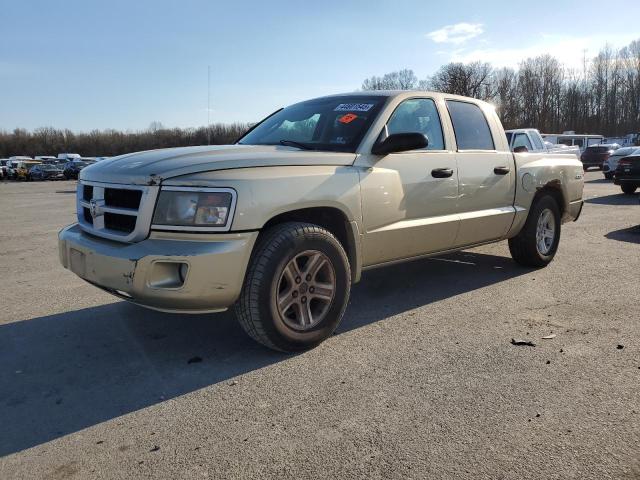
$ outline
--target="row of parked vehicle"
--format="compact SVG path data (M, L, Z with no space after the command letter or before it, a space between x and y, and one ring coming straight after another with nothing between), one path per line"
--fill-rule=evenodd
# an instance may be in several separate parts
M640 146L636 146L617 148L615 144L614 148L610 148L604 153L599 154L603 156L603 160L600 166L606 179L613 179L615 184L620 186L623 192L627 194L633 194L640 185Z
M65 153L57 156L38 156L34 158L23 156L10 157L9 159L0 159L0 179L7 180L41 181L48 180L64 180L77 179L80 172L84 167L108 157L82 157L78 154L69 154Z
M621 147L618 143L600 143L587 146L582 150L577 146L555 145L545 140L537 129L515 129L505 131L511 150L515 152L524 152L566 154L576 155L582 161L584 172L591 168L597 168L602 170L606 179L613 180L615 184L620 186L623 192L627 194L633 194L640 185L640 146Z

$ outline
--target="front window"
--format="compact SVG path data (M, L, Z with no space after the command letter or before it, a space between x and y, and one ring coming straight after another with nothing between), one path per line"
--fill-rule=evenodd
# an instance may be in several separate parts
M355 152L365 134L379 113L388 97L381 96L333 96L302 102L288 107L269 117L239 140L238 144L253 145L284 145L313 150Z
M389 135L400 133L422 133L427 137L428 142L427 150L444 150L444 142L441 124L436 106L432 99L420 98L406 100L399 105L393 113L387 125Z
M529 151L533 150L533 148L526 133L517 133L515 136L514 143L513 141L512 149L514 149L520 147L525 147Z

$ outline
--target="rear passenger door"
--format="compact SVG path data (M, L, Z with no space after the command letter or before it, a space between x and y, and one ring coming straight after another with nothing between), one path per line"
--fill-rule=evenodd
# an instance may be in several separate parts
M515 211L513 206L515 193L515 167L512 153L506 149L506 141L498 141L497 136L503 133L494 112L485 112L478 104L456 99L447 99L446 103L456 139L459 190L458 197L458 212L460 216L460 226L455 242L455 246L465 246L497 239L505 235L512 223ZM488 120L487 113L492 115Z

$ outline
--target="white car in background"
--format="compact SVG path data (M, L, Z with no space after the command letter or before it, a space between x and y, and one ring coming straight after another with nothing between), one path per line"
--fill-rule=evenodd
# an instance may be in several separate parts
M623 147L616 150L603 162L602 169L605 179L612 179L618 165L619 160L624 157L634 154L640 154L640 147L636 146L631 147Z
M565 154L575 155L578 159L580 155L579 147L565 145L561 144L555 145L545 140L537 129L529 128L523 128L521 129L513 129L505 131L511 151L516 152L546 153Z

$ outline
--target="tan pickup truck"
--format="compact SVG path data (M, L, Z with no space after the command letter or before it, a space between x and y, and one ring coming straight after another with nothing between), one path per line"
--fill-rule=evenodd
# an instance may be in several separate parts
M581 161L570 156L511 152L503 129L492 105L476 100L442 93L381 91L328 96L298 103L275 112L245 134L236 144L156 150L124 155L97 163L82 170L77 191L77 222L59 233L59 253L62 264L88 282L123 299L160 311L192 313L215 312L234 306L239 321L249 335L266 346L285 352L312 348L332 334L344 314L352 284L359 281L363 270L507 239L514 261L530 267L543 267L553 259L559 245L561 224L578 218L582 208L583 172Z

